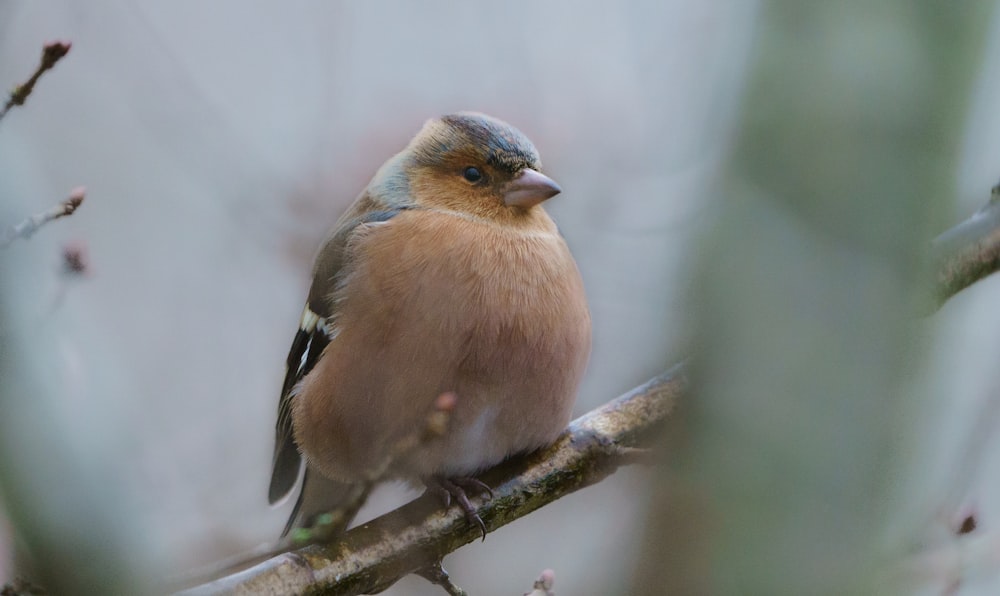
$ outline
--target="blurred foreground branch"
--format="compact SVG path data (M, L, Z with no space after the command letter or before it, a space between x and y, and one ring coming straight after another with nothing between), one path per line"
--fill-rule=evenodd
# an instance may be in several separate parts
M426 496L348 532L342 541L324 545L314 545L275 557L249 569L181 593L187 596L227 594L351 594L370 593L386 588L405 576L440 561L445 555L480 537L480 529L468 523L459 508L442 509L438 500ZM536 453L509 461L483 475L483 480L494 488L494 498L481 506L478 511L488 530L493 531L557 499L604 479L622 466L636 462L636 450L665 419L686 387L685 366L680 365L572 422L553 446Z
M19 224L0 230L0 249L8 247L16 238L28 238L33 234L43 225L53 220L70 215L81 205L85 197L85 191L81 186L71 192L68 198L46 211L27 218Z

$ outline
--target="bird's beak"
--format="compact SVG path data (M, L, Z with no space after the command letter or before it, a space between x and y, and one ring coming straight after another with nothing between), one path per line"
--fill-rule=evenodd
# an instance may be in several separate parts
M525 208L530 208L560 193L562 189L555 181L535 170L526 167L503 189L504 203L509 206L515 206Z

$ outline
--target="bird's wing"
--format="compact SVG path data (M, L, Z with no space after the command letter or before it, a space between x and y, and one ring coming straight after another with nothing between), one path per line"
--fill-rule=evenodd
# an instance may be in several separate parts
M291 408L296 384L311 370L329 341L329 337L326 333L325 318L316 313L308 303L303 312L299 328L294 337L286 362L286 372L278 408L275 446L272 465L272 473L269 491L269 503L273 504L282 499L293 489L300 471L302 459L294 440L291 417Z
M273 504L287 496L294 488L303 465L302 457L294 440L291 411L298 384L313 368L331 339L330 324L336 313L332 296L348 258L348 241L360 227L387 221L402 210L401 208L383 209L364 195L345 216L339 221L318 255L315 264L313 281L298 329L294 337L286 362L287 368L278 407L275 444L268 501ZM301 503L301 493L290 521L294 521Z

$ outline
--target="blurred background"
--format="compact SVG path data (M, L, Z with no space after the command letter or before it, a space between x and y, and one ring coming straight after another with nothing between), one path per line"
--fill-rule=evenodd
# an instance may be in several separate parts
M548 207L580 263L594 318L594 350L575 413L587 412L698 350L704 400L683 420L692 439L677 449L692 469L703 455L705 475L672 468L684 481L712 488L736 466L751 480L727 483L719 506L768 501L766 487L810 504L775 528L820 515L826 521L805 539L829 545L829 553L793 548L795 534L773 537L785 550L759 554L813 556L801 575L820 578L839 547L870 543L881 568L953 539L948 524L974 510L982 534L1000 517L1000 445L991 431L970 456L966 439L1000 395L1000 316L996 311L1000 280L982 281L927 319L911 313L920 246L983 205L1000 174L1000 23L990 1L932 10L887 1L878 7L811 8L737 0L641 2L291 2L282 4L0 0L0 85L10 88L31 73L45 40L70 39L74 49L0 125L0 221L11 223L60 201L76 185L88 187L81 211L0 252L1 355L0 479L9 519L1 575L12 577L15 545L31 550L69 586L108 586L141 593L156 581L248 550L278 537L290 508L266 505L274 421L284 362L305 295L313 252L329 227L385 159L403 147L427 118L457 110L485 111L520 127L538 146L547 171L565 190ZM655 593L661 584L642 562L660 538L657 504L665 492L650 470L625 470L450 555L444 563L457 583L475 594L521 594L547 566L556 570L556 591L565 594ZM995 562L922 577L918 589L975 594L998 588ZM72 279L59 272L65 245L85 246L89 271ZM361 517L374 517L414 496L392 486L377 494ZM867 491L829 492L857 480L879 485L877 505L852 518ZM387 594L438 594L425 580L407 577ZM736 432L715 414L732 399L747 431ZM766 454L789 453L803 440L813 442L787 469ZM712 592L727 593L744 584L738 567ZM733 546L721 539L708 561L732 561ZM845 519L871 530L829 539ZM799 468L823 478L802 498ZM782 471L753 472L760 461Z

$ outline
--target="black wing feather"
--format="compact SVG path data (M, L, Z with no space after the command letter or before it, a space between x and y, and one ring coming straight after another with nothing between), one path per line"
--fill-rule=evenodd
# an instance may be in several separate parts
M275 449L272 467L272 474L269 490L269 503L273 504L282 499L293 489L298 478L302 459L294 440L291 417L291 407L295 385L313 368L323 350L329 342L323 329L315 326L308 330L300 328L293 340L287 360L287 369L278 410ZM305 362L301 359L306 354Z
M287 496L294 488L303 465L303 460L294 439L291 410L297 384L313 369L330 340L327 326L333 313L330 295L343 268L348 239L359 225L387 221L407 207L388 209L371 209L375 204L364 196L354 207L361 212L340 222L321 250L314 269L314 278L302 323L293 340L286 362L287 368L278 409L275 447L268 501L273 504ZM303 490L298 497L284 534L291 528L302 504ZM303 488L308 478L308 468L303 481Z

